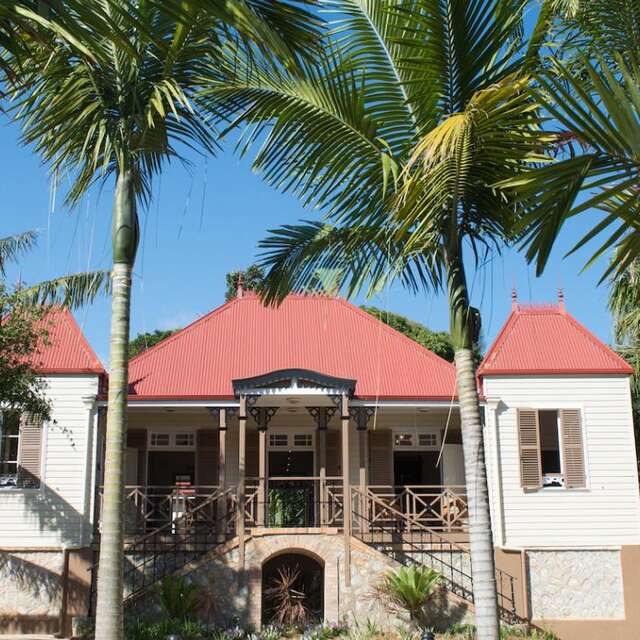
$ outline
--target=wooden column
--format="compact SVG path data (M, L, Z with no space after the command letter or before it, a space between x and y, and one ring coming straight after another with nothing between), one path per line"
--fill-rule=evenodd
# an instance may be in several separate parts
M239 546L239 569L241 573L244 570L245 564L245 486L246 464L246 432L247 410L247 401L245 395L241 395L239 403L239 438L238 461L237 518L236 531L238 536Z
M364 494L368 483L367 481L366 452L368 433L366 427L359 426L358 429L359 464L359 485L360 491Z
M349 401L346 394L342 394L341 403L342 443L342 464L343 486L343 514L344 546L345 556L344 560L345 582L345 586L349 588L351 581L351 526L352 516L351 495L350 474L349 419Z
M265 526L266 503L267 489L266 485L267 465L267 448L266 444L267 432L267 426L259 423L258 427L259 437L259 475L258 498L258 505L257 522L258 526Z
M317 446L318 450L319 470L319 475L320 511L320 523L321 527L326 525L328 520L327 505L326 469L327 460L326 451L327 430L326 425L322 428L318 427L318 441Z
M227 509L226 484L226 444L227 422L227 413L226 409L222 408L218 411L219 446L218 475L218 484L221 495L218 501L217 506L218 535L223 539L226 537Z

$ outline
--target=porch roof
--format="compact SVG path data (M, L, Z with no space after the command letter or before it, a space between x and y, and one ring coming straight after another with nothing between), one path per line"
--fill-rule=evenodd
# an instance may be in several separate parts
M355 398L437 400L450 400L455 392L455 368L449 363L345 300L336 297L291 295L277 308L264 306L256 295L246 294L228 302L132 360L130 364L130 400L177 399L230 399L234 397L233 382L283 370L309 370L326 376L355 382Z

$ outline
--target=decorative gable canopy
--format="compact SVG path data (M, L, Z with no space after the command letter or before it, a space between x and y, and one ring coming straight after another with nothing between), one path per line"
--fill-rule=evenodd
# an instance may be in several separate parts
M240 389L252 384L267 385L291 384L294 377L297 385L310 383L329 388L342 387L359 399L409 399L450 401L455 392L455 370L453 365L346 301L334 297L293 295L286 298L279 307L265 307L254 294L247 294L228 302L132 360L130 364L130 400L201 400L234 398ZM292 372L304 372L295 377Z
M515 304L512 312L489 350L478 371L478 376L602 374L632 374L632 369L620 356L597 338L564 309L564 303L556 305L529 305Z

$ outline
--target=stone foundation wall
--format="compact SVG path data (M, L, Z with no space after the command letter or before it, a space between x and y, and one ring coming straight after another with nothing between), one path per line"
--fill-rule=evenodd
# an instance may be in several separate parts
M326 622L336 622L342 620L363 625L369 620L387 631L406 621L401 614L391 612L376 591L376 587L385 573L399 566L396 562L353 539L351 557L351 584L346 586L344 568L344 543L342 535L279 533L253 537L247 542L245 552L245 570L242 576L238 575L238 547L231 548L225 553L213 554L179 572L201 587L206 606L208 622L225 626L238 623L246 627L259 628L262 620L262 568L265 562L284 553L298 553L312 557L324 567L324 618ZM455 622L468 622L470 617L464 604L443 598L434 605L433 619L435 624L449 625ZM139 615L159 611L156 597L136 604L135 610L130 612Z
M625 619L623 579L620 555L620 551L599 550L548 551L528 551L529 583L532 617L537 620L570 620Z
M10 631L21 630L25 632L38 629L49 630L53 627L57 627L62 598L62 577L64 561L63 551L42 551L20 552L0 551L0 630Z

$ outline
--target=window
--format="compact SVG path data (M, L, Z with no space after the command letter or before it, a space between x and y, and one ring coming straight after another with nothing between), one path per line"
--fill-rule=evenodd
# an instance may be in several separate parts
M420 433L419 436L419 446L424 447L433 447L437 446L437 437L435 433Z
M308 448L312 447L313 443L313 437L311 433L305 433L301 434L294 434L294 446L302 448Z
M421 428L403 428L401 427L394 430L394 437L393 442L395 450L418 449L436 449L438 446L438 436L436 430L425 431Z
M160 433L152 432L151 437L150 443L152 447L166 447L170 446L170 433Z
M270 447L288 447L288 438L287 434L270 434L269 439L269 443Z
M581 412L577 409L518 409L518 431L520 455L521 486L529 491L545 487L586 488L586 472L581 419Z
M560 448L559 429L558 412L553 410L544 410L538 412L540 443L541 467L543 478L543 485L548 486L562 486L563 484Z
M190 432L185 433L175 433L175 447L193 447L195 443L195 438L194 433Z
M409 447L413 446L413 434L409 433L396 433L394 440L394 447Z
M0 412L0 487L7 486L17 486L18 482L18 458L20 423L20 416L18 412Z

